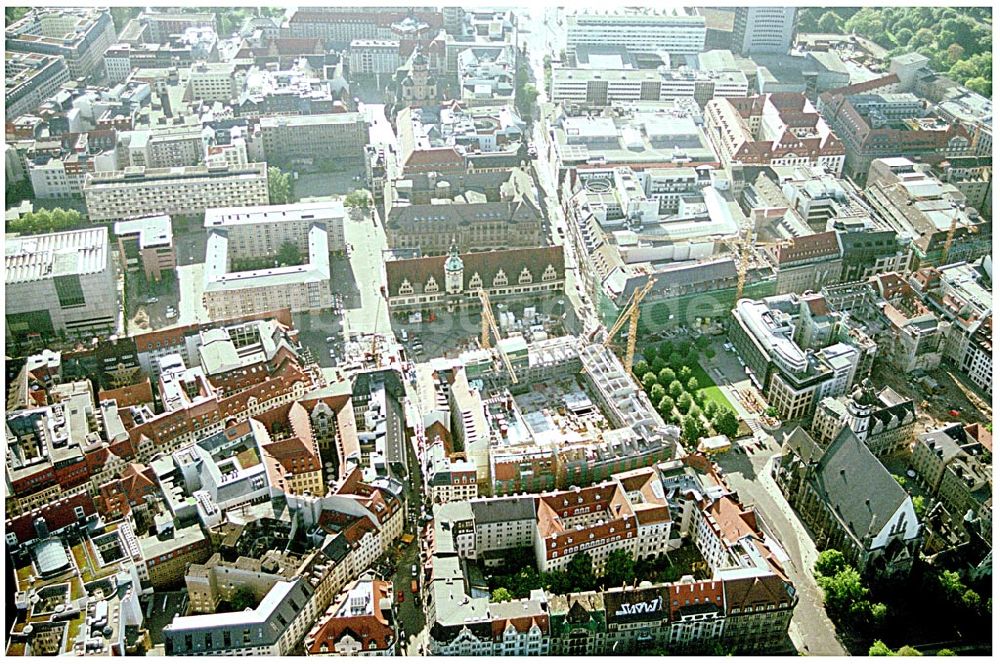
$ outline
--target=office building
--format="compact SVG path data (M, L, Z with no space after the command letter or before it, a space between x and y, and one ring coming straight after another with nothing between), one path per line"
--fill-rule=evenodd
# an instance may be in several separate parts
M638 101L669 101L679 98L693 99L703 106L714 97L746 97L748 90L748 80L741 71L699 71L687 69L622 69L574 68L554 67L551 76L550 98L553 103L574 103L586 106L615 106Z
M704 50L706 30L704 17L686 14L682 8L663 9L650 7L641 9L621 10L612 12L580 11L569 14L566 18L566 37L567 51L572 51L577 45L592 44L607 44L623 46L634 52L649 52L666 51L673 56L697 54Z
M34 9L21 19L7 26L5 30L5 51L57 56L63 57L70 78L97 76L103 74L103 53L116 41L115 29L110 11L106 8L89 8L73 9L41 8Z
M173 240L171 220L168 215L157 216L117 222L114 227L114 232L117 237L119 253L124 269L131 271L142 271L147 281L160 281L164 272L172 272L176 267L177 261Z
M267 161L281 163L296 159L330 159L357 158L361 156L368 141L368 126L362 114L353 112L283 117L263 117L260 121L260 135Z
M64 60L60 56L35 53L21 53L6 51L5 56L5 115L9 121L21 115L32 112L64 83L69 80L69 73Z
M89 229L41 235L8 238L5 243L6 331L7 338L39 335L45 339L64 334L72 338L88 337L98 333L107 334L117 330L119 313L118 290L108 242L108 229L99 225Z
M860 378L858 368L864 364L862 356L875 351L867 345L856 347L847 342L857 343L846 332L846 315L830 310L822 296L813 294L801 296L790 294L757 300L741 299L733 310L734 324L730 327L729 338L746 367L751 380L782 419L797 419L810 416L818 402L825 397L844 395Z
M843 144L803 94L776 93L746 98L712 99L706 106L705 127L728 171L734 164L751 165L799 165L820 166L839 176L844 166L845 149Z
M736 7L733 26L732 51L745 56L750 55L768 53L785 54L791 48L796 28L796 7Z

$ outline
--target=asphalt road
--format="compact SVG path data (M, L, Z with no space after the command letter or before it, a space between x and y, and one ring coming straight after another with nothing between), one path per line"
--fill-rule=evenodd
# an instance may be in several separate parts
M827 616L822 601L823 594L810 572L818 554L809 534L783 497L770 475L771 459L779 450L774 442L763 450L752 449L749 457L734 447L733 451L716 457L728 483L738 494L743 504L755 506L789 558L784 570L798 592L799 601L794 611L789 634L798 650L807 654L828 656L849 654L837 637L833 624Z

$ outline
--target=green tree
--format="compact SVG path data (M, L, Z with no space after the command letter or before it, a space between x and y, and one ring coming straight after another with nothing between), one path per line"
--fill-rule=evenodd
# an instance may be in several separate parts
M291 242L284 242L279 248L276 258L279 264L283 266L292 266L302 264L302 254L296 245Z
M832 577L822 576L817 579L819 585L824 591L824 602L831 616L842 618L848 616L851 608L854 604L865 599L868 589L862 584L860 575L853 567L847 566L839 571Z
M345 196L343 205L350 210L356 218L363 218L368 215L371 207L371 198L369 192L363 189L358 189Z
M681 414L688 414L693 404L693 400L690 394L687 392L682 391L676 400L677 408Z
M956 43L952 43L947 49L947 57L946 61L950 67L951 66L963 59L966 50L960 45Z
M647 393L651 390L652 386L657 384L657 378L656 374L651 371L642 376L642 383Z
M658 354L656 348L652 346L649 346L643 349L642 354L647 363L650 364L657 358Z
M684 390L682 383L678 380L675 380L670 383L668 388L668 392L675 400L679 399Z
M664 367L658 374L658 382L665 387L669 387L671 383L677 379L676 373L670 367Z
M897 650L895 654L897 656L922 656L921 652L910 646L904 645Z
M702 335L697 337L695 341L695 346L700 350L704 350L709 347L711 341L706 335Z
M705 435L704 428L700 420L688 414L682 421L682 440L689 445L694 445L698 443L699 439Z
M665 340L659 344L658 350L660 357L664 358L665 360L669 360L670 356L673 352L674 348L672 342Z
M697 378L692 376L687 380L686 387L687 391L694 393L699 390L699 384Z
M842 569L848 565L844 555L841 551L834 549L826 549L819 554L813 569L814 575L819 576L831 577L836 575Z
M609 587L618 587L632 581L635 577L635 561L631 554L623 549L618 549L609 553L605 566L605 584Z
M693 405L690 409L688 413L691 416L697 419L700 421L703 415L702 411L698 405Z
M713 417L713 426L717 432L730 438L734 438L737 434L739 427L739 423L735 413L729 408L720 408L719 412Z
M705 350L705 354L706 358L711 359L712 359L717 355L716 351L713 348L709 348Z
M664 396L657 404L657 410L663 419L671 422L673 418L673 410L675 406L675 402L673 398L669 396Z
M945 597L950 603L957 605L961 603L961 599L967 589L958 572L947 570L943 570L938 577L938 581Z
M778 418L778 412L776 408L770 405L765 411L765 416L772 418Z
M868 654L870 656L893 656L894 652L881 640L876 640L869 649Z
M655 373L659 374L663 369L667 368L666 362L660 357L656 357L653 361L650 368Z
M649 365L645 360L638 360L633 366L633 371L634 375L640 378L646 373L650 370Z
M922 519L926 511L926 501L923 496L917 495L912 498L913 508L914 506L914 511L918 519Z
M652 403L659 403L663 398L667 396L666 390L661 383L655 383L651 388L649 394L650 399Z
M566 592L576 592L595 589L596 581L593 571L592 557L588 553L582 552L574 555L566 567L564 575L569 588Z
M819 19L817 23L817 28L819 32L830 34L838 34L843 32L844 22L837 14L831 11L826 11Z
M257 608L257 601L253 593L250 589L244 587L240 587L235 590L230 602L234 612L239 612L243 611L247 608Z
M956 656L956 653L950 649L945 648L937 651L936 656Z
M514 598L509 590L503 587L498 587L491 593L491 601L497 603L510 601Z
M714 401L708 401L704 407L704 413L707 418L711 419L718 413L719 407L718 403Z
M289 203L291 199L291 183L289 175L283 172L278 167L272 166L268 168L268 184L269 200L272 205Z
M681 381L687 381L692 375L692 371L690 367L686 365L683 365L678 372L678 376Z
M992 97L992 81L978 75L977 77L970 79L965 82L966 87L980 95L987 97Z
M684 354L679 351L674 350L676 351L670 355L669 365L676 370L680 369L684 362Z

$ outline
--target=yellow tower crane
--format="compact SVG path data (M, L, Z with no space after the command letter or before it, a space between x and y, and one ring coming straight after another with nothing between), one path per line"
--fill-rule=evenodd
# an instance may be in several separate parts
M941 265L947 264L947 260L952 246L958 225L959 208L956 207L953 212L952 221L942 250ZM968 233L979 233L979 226L970 225L965 227Z
M735 299L737 302L742 298L753 248L778 248L791 246L795 243L791 240L784 240L776 242L764 243L754 243L752 235L752 228L748 227L742 239L738 240L736 248L737 258L737 283Z
M486 349L490 348L490 333L491 331L497 342L497 350L505 367L511 378L512 384L518 384L518 379L516 373L510 361L502 347L500 346L501 336L495 319L492 313L491 304L487 292L480 288L478 295L482 305L482 319L481 342L482 348Z
M646 283L633 291L628 303L610 329L603 343L604 347L609 347L627 320L629 324L626 353L623 361L627 373L631 375L636 341L636 337L640 313L640 305L642 301L652 288L655 282L651 274Z

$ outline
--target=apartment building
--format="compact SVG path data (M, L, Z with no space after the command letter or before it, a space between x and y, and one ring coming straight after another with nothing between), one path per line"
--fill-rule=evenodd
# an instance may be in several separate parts
M260 121L259 130L267 162L285 162L296 159L328 159L355 158L363 155L365 146L368 142L368 125L362 114L350 112L282 117L263 117Z
M391 583L365 575L359 579L336 600L305 637L305 650L310 655L330 654L340 656L392 656L396 654L399 637Z
M206 307L214 319L245 315L250 313L287 308L294 312L317 311L331 305L329 256L331 235L342 248L344 215L343 206L337 202L273 206L212 209L206 211L205 226L209 233L206 254L205 281L203 298ZM287 243L293 244L303 257L303 264L248 269L236 268L236 261L277 256L282 246Z
M21 115L33 112L42 102L50 97L65 82L69 80L69 72L64 60L60 56L37 53L22 53L6 51L4 55L5 61L5 117L11 120Z
M766 95L745 98L713 99L706 105L705 122L706 129L727 170L736 164L751 165L798 165L821 166L839 177L847 155L843 144L804 95L792 93L774 93Z
M5 50L11 52L32 53L63 58L70 78L98 76L103 73L103 54L113 43L116 37L114 24L108 8L88 8L74 9L40 8L31 11L23 18L7 26L5 30Z
M44 338L66 335L72 338L88 337L98 333L106 334L118 330L119 309L115 271L108 244L108 228L100 226L91 229L9 238L5 245L6 335L8 339L39 335Z
M162 169L139 167L129 167L123 170L88 174L83 189L89 217L92 222L115 221L154 215L199 215L207 208L224 207L236 204L266 205L268 201L267 168L265 163L253 163L243 167L234 168L227 165L209 166L205 165Z
M392 74L399 68L402 63L400 55L400 42L395 40L355 39L351 41L347 54L349 69L352 75L367 75Z
M552 71L549 95L554 103L574 103L589 106L615 106L640 101L669 101L680 98L694 99L703 107L711 99L718 97L746 97L750 85L742 71L699 71L686 68L676 69L619 69L571 68L555 66Z
M199 62L190 69L188 83L191 99L212 102L230 103L237 98L240 91L240 84L236 75L236 65L232 62L211 63L207 62Z
M567 51L573 51L577 45L592 44L602 44L619 45L636 52L647 52L668 51L672 56L695 55L704 50L706 32L705 17L687 14L680 8L664 9L656 8L646 8L635 10L603 11L595 10L571 13L566 18L566 37Z
M201 126L186 125L177 127L160 127L120 132L118 145L119 159L122 168L127 167L166 168L192 166L196 166L205 162L206 140Z
M957 519L964 518L970 510L974 517L991 510L992 484L991 436L987 431L984 435L988 440L982 440L961 424L953 424L942 428L918 435L912 450L911 465L931 494L943 503L945 509Z

